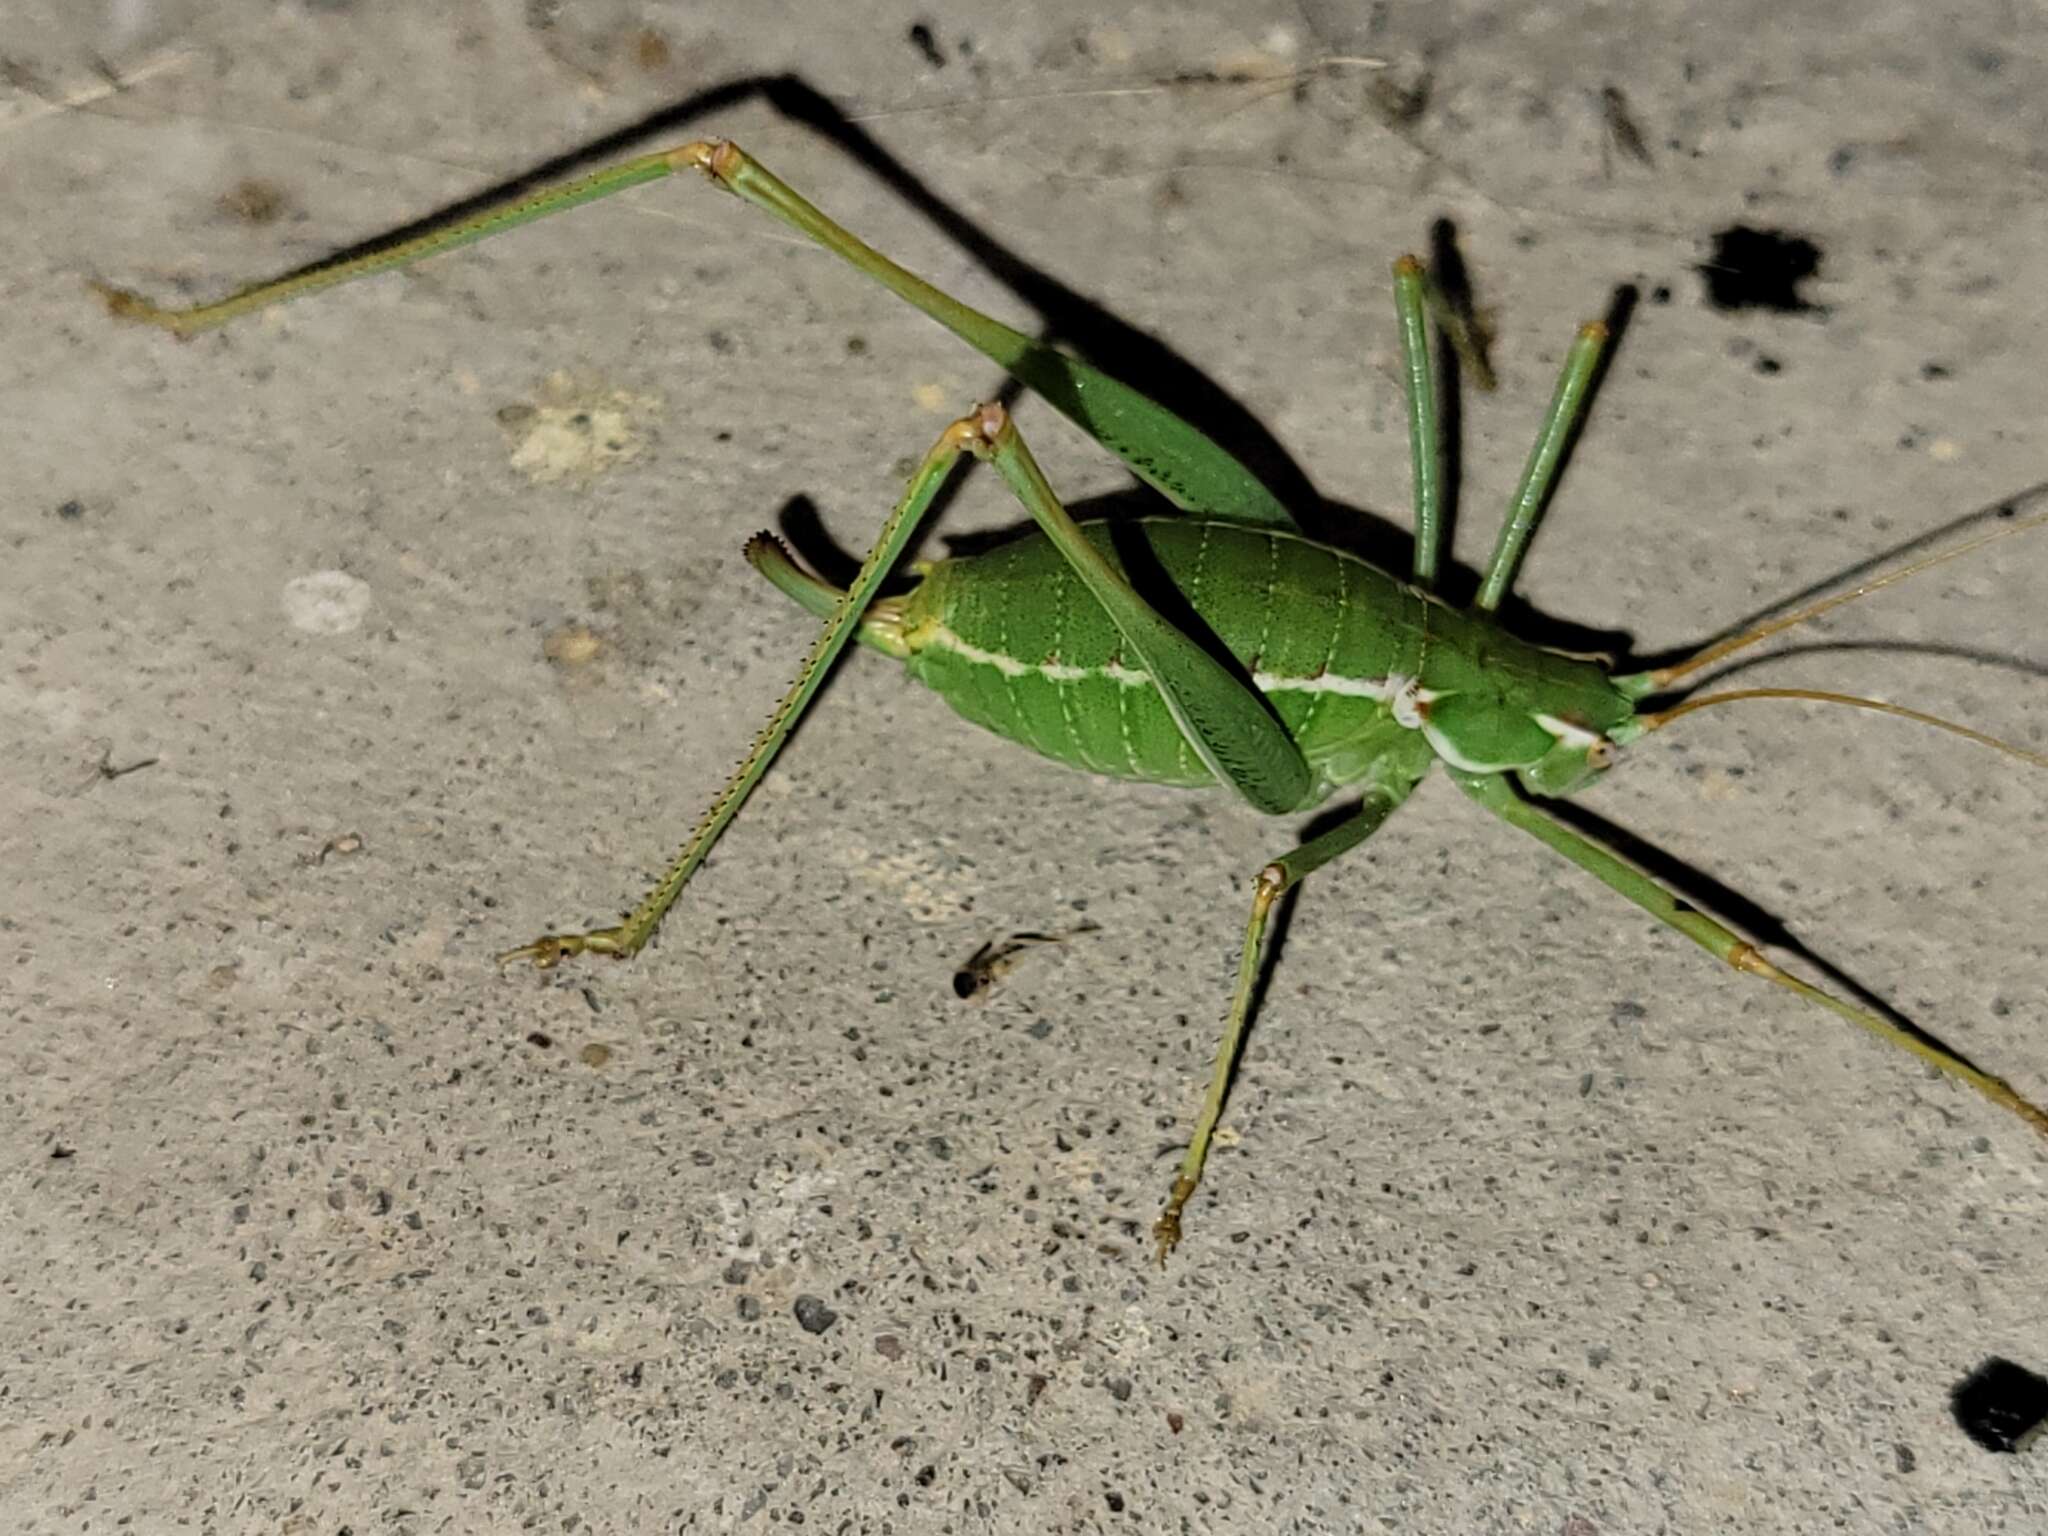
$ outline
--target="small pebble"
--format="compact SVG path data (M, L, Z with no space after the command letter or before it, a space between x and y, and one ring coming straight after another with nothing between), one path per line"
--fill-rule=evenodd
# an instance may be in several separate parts
M794 1302L793 1313L800 1326L809 1334L821 1334L830 1329L838 1320L839 1315L820 1298L809 1295L800 1295Z

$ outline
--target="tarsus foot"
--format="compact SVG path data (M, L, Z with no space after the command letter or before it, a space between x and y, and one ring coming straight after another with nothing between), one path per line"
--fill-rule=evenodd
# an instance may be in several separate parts
M1197 1186L1196 1181L1182 1175L1176 1178L1164 1210L1153 1226L1153 1234L1156 1244L1156 1256L1161 1269L1165 1267L1168 1256L1181 1239L1181 1212Z
M639 946L629 941L626 928L619 926L575 934L546 934L527 944L498 954L495 958L500 965L519 960L530 960L538 970L552 969L564 959L582 953L600 954L620 958L629 957Z
M175 311L163 309L142 294L89 278L87 285L102 301L113 315L124 320L154 325L182 336L184 330Z

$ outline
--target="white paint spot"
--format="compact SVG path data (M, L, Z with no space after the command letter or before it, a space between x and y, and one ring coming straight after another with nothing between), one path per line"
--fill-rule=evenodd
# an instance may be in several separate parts
M290 579L283 589L281 606L292 627L311 634L342 635L360 628L372 605L372 590L366 582L342 570L325 570Z
M538 403L505 408L498 417L515 439L509 464L537 484L572 478L589 480L639 456L646 446L640 422L658 410L661 399L610 388L596 380L558 371L546 380Z
M972 893L929 861L910 854L861 853L856 844L832 848L835 859L861 880L893 895L917 922L933 924L960 920L973 910ZM849 860L841 855L855 855Z
M755 1261L768 1253L788 1263L803 1253L806 1238L817 1223L820 1206L837 1186L840 1177L832 1170L800 1171L763 1170L746 1189L717 1192L715 1199L719 1210L718 1233L728 1257Z
M1293 30L1282 24L1271 27L1261 40L1261 49L1278 58L1291 61L1300 53L1300 42Z

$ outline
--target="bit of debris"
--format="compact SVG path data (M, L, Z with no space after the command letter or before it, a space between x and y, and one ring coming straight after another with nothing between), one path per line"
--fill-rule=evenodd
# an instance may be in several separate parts
M293 209L288 193L274 183L255 178L244 178L217 199L216 206L219 212L240 222L256 226L271 225Z
M1645 166L1654 166L1654 158L1634 117L1625 94L1618 86L1607 84L1598 94L1608 145Z
M1036 946L1061 944L1076 936L1099 931L1099 924L1085 922L1073 928L1054 933L1022 932L983 944L954 975L952 984L956 996L963 1000L973 1000L985 994L999 978L1015 966L1024 952Z
M162 759L154 755L119 766L114 765L111 760L111 744L102 748L96 767L96 773L101 781L114 781L133 773L157 765Z
M911 24L906 38L932 68L944 68L948 59L939 45L931 26L922 21Z
M329 857L349 857L361 852L365 846L365 841L361 834L353 831L330 838L315 854L302 856L302 863L315 867L325 864Z

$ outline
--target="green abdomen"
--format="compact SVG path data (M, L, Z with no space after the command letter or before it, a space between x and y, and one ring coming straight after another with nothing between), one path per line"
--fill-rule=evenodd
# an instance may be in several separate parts
M1380 679L1418 674L1424 648L1425 599L1366 563L1292 534L1225 523L1159 518L1085 527L1089 538L1165 616L1189 629L1189 608L1252 677L1325 782L1345 782L1340 760L1388 728ZM1214 783L1111 622L1046 539L1034 532L984 555L937 563L901 607L908 670L972 721L1062 763L1119 777L1187 787Z

